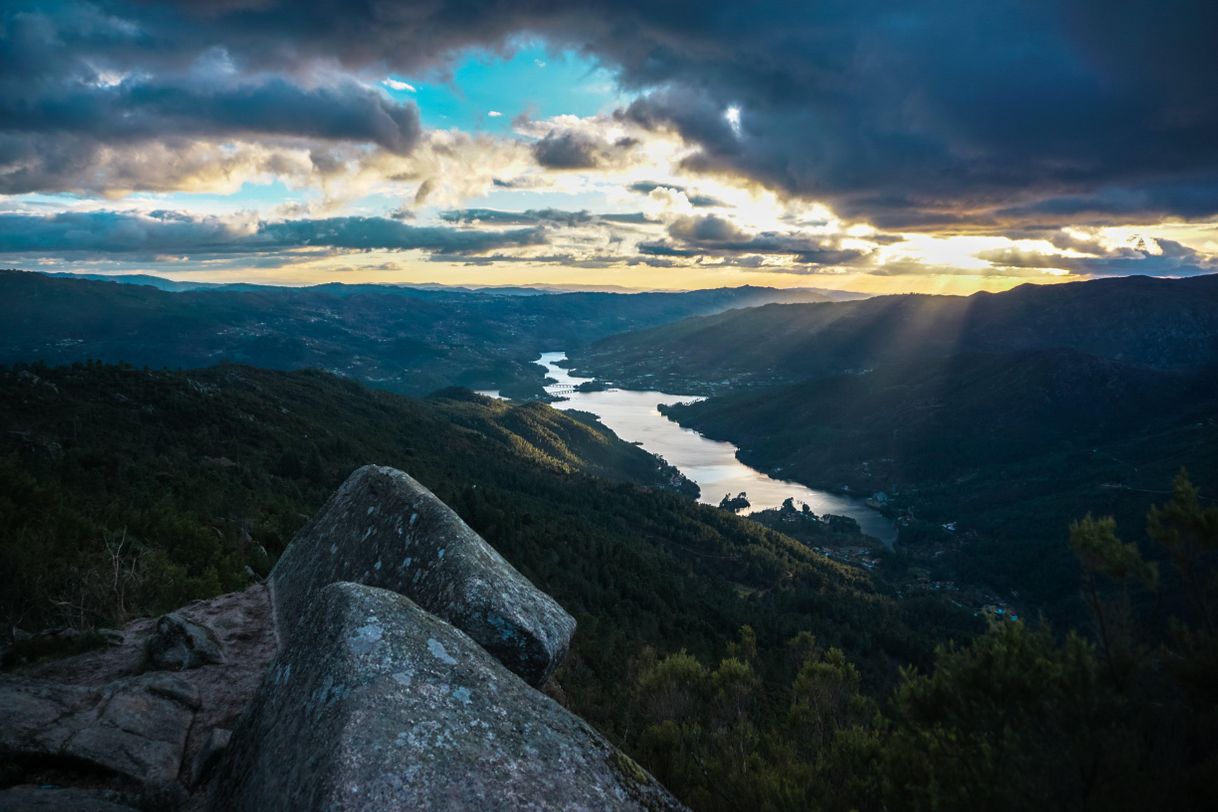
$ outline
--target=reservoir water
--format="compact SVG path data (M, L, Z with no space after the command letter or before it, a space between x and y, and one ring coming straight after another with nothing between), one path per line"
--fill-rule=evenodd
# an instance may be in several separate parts
M625 441L637 443L646 450L662 457L700 487L702 503L717 505L725 494L747 493L753 511L779 507L786 498L792 497L796 504L805 503L818 515L827 513L848 516L856 520L864 532L890 546L896 538L896 526L883 515L867 506L860 500L773 478L742 463L736 457L736 447L730 443L711 440L666 418L656 406L701 400L698 396L616 389L592 392L574 392L574 387L594 379L573 376L557 363L566 360L565 352L547 352L536 361L555 382L546 386L547 393L565 399L551 404L557 409L590 412Z

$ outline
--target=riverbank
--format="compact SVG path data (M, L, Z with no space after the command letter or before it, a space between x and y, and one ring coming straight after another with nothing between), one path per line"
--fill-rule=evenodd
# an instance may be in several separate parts
M545 389L556 409L590 412L625 441L635 443L674 466L700 487L699 501L717 506L726 494L747 493L750 512L779 508L788 498L805 505L818 516L829 514L849 517L858 523L862 531L891 549L898 531L891 520L859 499L808 487L799 483L778 479L740 462L734 444L710 439L691 429L685 428L663 415L660 407L699 401L702 396L606 387L594 379L576 375L561 365L567 360L565 352L547 352L535 362L545 370L547 378Z

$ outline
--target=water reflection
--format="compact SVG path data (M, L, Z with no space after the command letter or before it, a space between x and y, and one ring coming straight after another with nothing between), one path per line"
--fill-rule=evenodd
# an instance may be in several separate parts
M664 417L657 409L658 405L701 400L698 396L615 389L592 392L576 392L573 388L592 379L573 376L556 363L566 359L565 352L549 352L541 355L537 362L555 382L546 387L547 391L565 399L552 404L557 409L586 411L595 415L620 437L664 458L700 487L702 502L717 505L724 495L746 492L753 511L778 507L788 497L806 504L817 514L831 513L855 518L865 533L890 546L897 536L893 522L858 500L773 478L742 463L735 457L736 447L730 443L711 440Z

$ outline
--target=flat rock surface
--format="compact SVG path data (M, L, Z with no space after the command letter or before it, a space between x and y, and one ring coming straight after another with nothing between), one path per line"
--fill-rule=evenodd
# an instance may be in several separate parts
M310 523L295 537L270 575L275 611L280 630L286 637L322 586L343 580L386 589L406 596L421 607L463 630L506 666L534 685L542 685L565 655L576 623L554 600L529 582L431 492L400 470L369 465L354 472Z
M120 679L99 688L70 686L12 675L0 675L0 708L4 708L0 736L0 752L17 757L73 760L91 764L140 784L164 785L175 782L180 770L187 739L199 702L198 690L169 674L151 674Z
M277 648L267 587L258 584L245 590L190 604L174 613L209 630L224 648L225 663L209 664L170 675L180 684L188 685L197 694L199 704L190 727L181 764L184 768L179 777L189 786L195 761L206 747L214 729L231 729L256 691ZM144 665L147 640L155 633L156 619L141 619L124 626L120 645L46 662L15 671L12 677L31 678L52 686L42 688L60 698L100 696L100 690L109 683L139 674ZM0 736L10 723L14 710L0 701ZM84 703L94 701L87 698L75 700Z
M584 722L515 676L467 635L396 593L351 583L336 583L313 595L308 610L268 672L253 705L236 730L212 786L211 809L230 810L565 809L682 808L661 785Z

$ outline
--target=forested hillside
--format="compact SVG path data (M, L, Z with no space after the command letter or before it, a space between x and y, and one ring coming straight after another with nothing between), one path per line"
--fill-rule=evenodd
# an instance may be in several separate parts
M1086 512L1113 514L1135 527L1182 465L1208 492L1218 491L1218 376L1162 371L1097 358L1067 349L996 354L963 354L920 366L887 364L865 375L844 375L767 389L753 390L664 409L671 417L714 438L732 440L746 463L819 487L886 494L886 509L909 518L901 529L898 550L940 578L984 584L1005 594L1015 590L1028 610L1075 620L1082 609L1073 588L1079 573L1065 542L1065 525Z
M572 655L557 675L565 701L696 808L959 809L1087 806L1096 808L1201 807L1212 786L1218 721L1214 708L1213 562L1218 518L1181 479L1172 502L1151 516L1152 534L1192 596L1178 623L1148 623L1138 610L1158 587L1155 568L1118 540L1115 523L1089 519L1072 528L1071 541L1083 564L1082 595L1103 633L1097 645L1006 620L976 638L981 621L935 597L901 598L867 573L834 564L780 533L680 495L671 469L598 427L538 404L515 407L451 389L424 401L400 397L317 372L281 373L234 366L175 373L89 363L72 367L24 366L0 371L0 410L6 427L0 464L0 592L7 624L71 623L86 628L174 607L183 601L240 587L265 570L290 537L352 468L369 460L400 467L426 483L529 578L579 620Z
M1085 512L1110 513L1134 527L1181 466L1208 492L1218 486L1218 275L1181 279L1119 278L960 297L909 295L842 303L769 306L685 321L610 339L575 355L575 365L603 377L670 391L711 393L709 400L668 408L665 414L689 427L738 446L741 460L772 474L822 488L882 495L884 509L900 519L899 562L938 581L994 590L1028 611L1075 622L1084 609L1072 587L1079 571L1065 544L1065 525Z
M631 665L647 645L663 652L685 649L705 658L719 657L742 625L753 625L768 668L782 669L785 641L804 630L851 653L873 687L892 685L901 662L928 663L932 647L945 636L971 634L976 620L932 603L900 604L866 575L830 562L788 538L680 494L683 484L670 468L604 429L539 404L511 406L454 389L421 401L371 389L319 372L282 373L231 366L177 373L92 364L61 368L11 367L0 374L0 414L6 427L0 459L0 568L5 622L31 628L68 622L84 627L117 623L125 616L158 612L249 583L245 567L264 574L295 531L354 468L370 461L400 467L430 487L528 577L559 600L580 622L574 654L560 679L579 713L610 732L627 733L624 701ZM115 589L114 572L128 573Z

